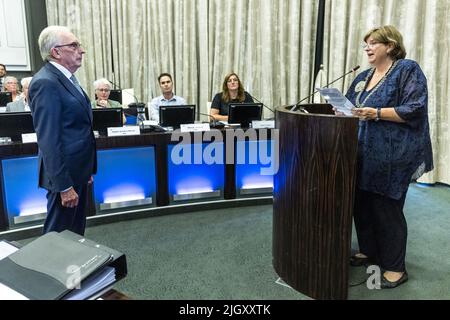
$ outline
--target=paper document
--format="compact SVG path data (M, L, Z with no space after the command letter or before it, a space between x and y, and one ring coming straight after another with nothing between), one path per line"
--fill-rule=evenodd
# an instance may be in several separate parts
M106 267L84 280L81 284L81 289L75 289L63 298L65 300L83 300L87 299L97 293L106 288L114 283L116 279L115 274L115 269L111 267Z
M323 98L330 104L337 109L337 111L341 112L347 116L352 116L351 110L355 107L354 106L338 89L334 88L317 88Z
M23 295L12 289L7 286L0 283L0 300L29 300L28 298Z
M18 250L19 250L18 248L4 241L0 241L0 260L8 256Z

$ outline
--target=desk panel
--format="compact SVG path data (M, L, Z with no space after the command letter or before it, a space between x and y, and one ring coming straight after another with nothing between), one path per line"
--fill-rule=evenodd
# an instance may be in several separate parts
M146 133L137 136L97 137L98 172L94 180L94 185L88 196L88 216L106 213L123 208L111 206L107 209L99 207L103 204L134 201L151 198L151 202L141 203L142 206L156 206L161 207L186 202L200 202L221 199L231 200L240 197L260 196L264 190L268 192L273 185L273 177L261 175L261 170L270 166L258 159L256 165L246 161L244 164L226 163L229 153L234 152L232 159L241 152L248 154L256 146L258 154L265 147L270 149L271 155L275 152L272 134L257 134L248 139L225 139L230 130L219 131L223 138L221 142L196 142L195 135L191 134L193 144L188 143L191 154L195 154L195 150L199 150L201 160L205 160L203 154L211 154L213 148L223 158L223 162L210 163L204 161L200 164L196 164L195 157L191 158L192 162L179 165L173 161L172 151L177 145L170 132ZM16 202L21 200L12 200L11 196L16 194L16 190L27 190L26 194L37 193L38 204L30 202L29 208L33 208L34 212L40 211L46 206L45 191L37 188L37 144L12 143L0 146L0 160L2 164L0 190L0 230L7 230L11 219L20 215L21 210ZM258 189L254 194L245 193L247 189ZM15 175L19 171L24 175L18 180ZM262 143L256 143L259 137ZM140 205L132 202L132 206Z
M97 213L128 207L141 206L154 206L156 197L156 172L155 147L141 147L139 148L126 148L103 150L97 151L98 165L98 173L95 177L94 182L94 196Z
M38 188L38 159L35 155L34 157L26 157L11 159L6 159L2 160L4 198L5 210L8 218L9 226L15 227L21 224L36 221L42 221L45 217L47 210L46 190Z
M278 160L275 156L275 147L272 140L261 140L257 141L236 141L236 156L235 160L236 172L236 189L238 197L245 197L266 194L271 194L273 191L273 179L274 173L278 165Z
M177 203L185 201L198 200L202 199L223 198L224 184L225 184L224 143L186 144L168 145L168 164L169 194L171 203Z

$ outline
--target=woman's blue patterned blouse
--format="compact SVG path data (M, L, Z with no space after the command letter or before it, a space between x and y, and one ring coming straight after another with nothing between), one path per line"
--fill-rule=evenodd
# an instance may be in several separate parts
M415 61L403 59L398 61L385 80L369 97L361 107L386 108L394 107L397 113L407 123L396 123L388 121L360 121L359 131L358 166L358 187L363 190L380 194L398 200L407 190L412 179L417 179L420 175L433 169L432 147L429 133L428 112L428 100L427 81L420 67ZM359 91L364 90L368 82L366 78L370 75L370 69L358 75L349 89L346 96L355 106ZM361 104L368 93L364 93L359 99Z

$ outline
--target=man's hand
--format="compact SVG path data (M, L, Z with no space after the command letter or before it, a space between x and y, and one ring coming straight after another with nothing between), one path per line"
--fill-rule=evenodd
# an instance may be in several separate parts
M94 181L94 180L93 176L91 176L88 182L88 185L92 185Z
M73 208L77 206L78 205L79 197L73 187L68 190L64 192L60 192L62 206L65 207L69 208Z

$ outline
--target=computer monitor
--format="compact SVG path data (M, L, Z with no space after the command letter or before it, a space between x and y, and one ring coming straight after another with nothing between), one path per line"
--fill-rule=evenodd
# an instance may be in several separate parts
M119 102L121 105L122 103L122 90L118 89L114 89L110 91L109 99L112 100Z
M159 111L159 118L160 126L165 127L171 127L175 129L179 128L181 124L190 124L195 122L195 111L196 105L171 105L169 106L160 106Z
M6 113L0 113L0 137L10 137L13 142L22 141L21 134L30 133L35 132L31 112L10 112Z
M107 127L123 127L123 121L122 108L98 108L92 109L93 115L93 130L98 131L100 135L107 135Z
M262 110L263 106L262 103L229 103L228 124L239 124L243 127L247 128L250 126L251 122L257 120L261 120L262 114Z
M12 96L11 92L0 92L0 107L4 107L7 106L8 103L12 102Z

